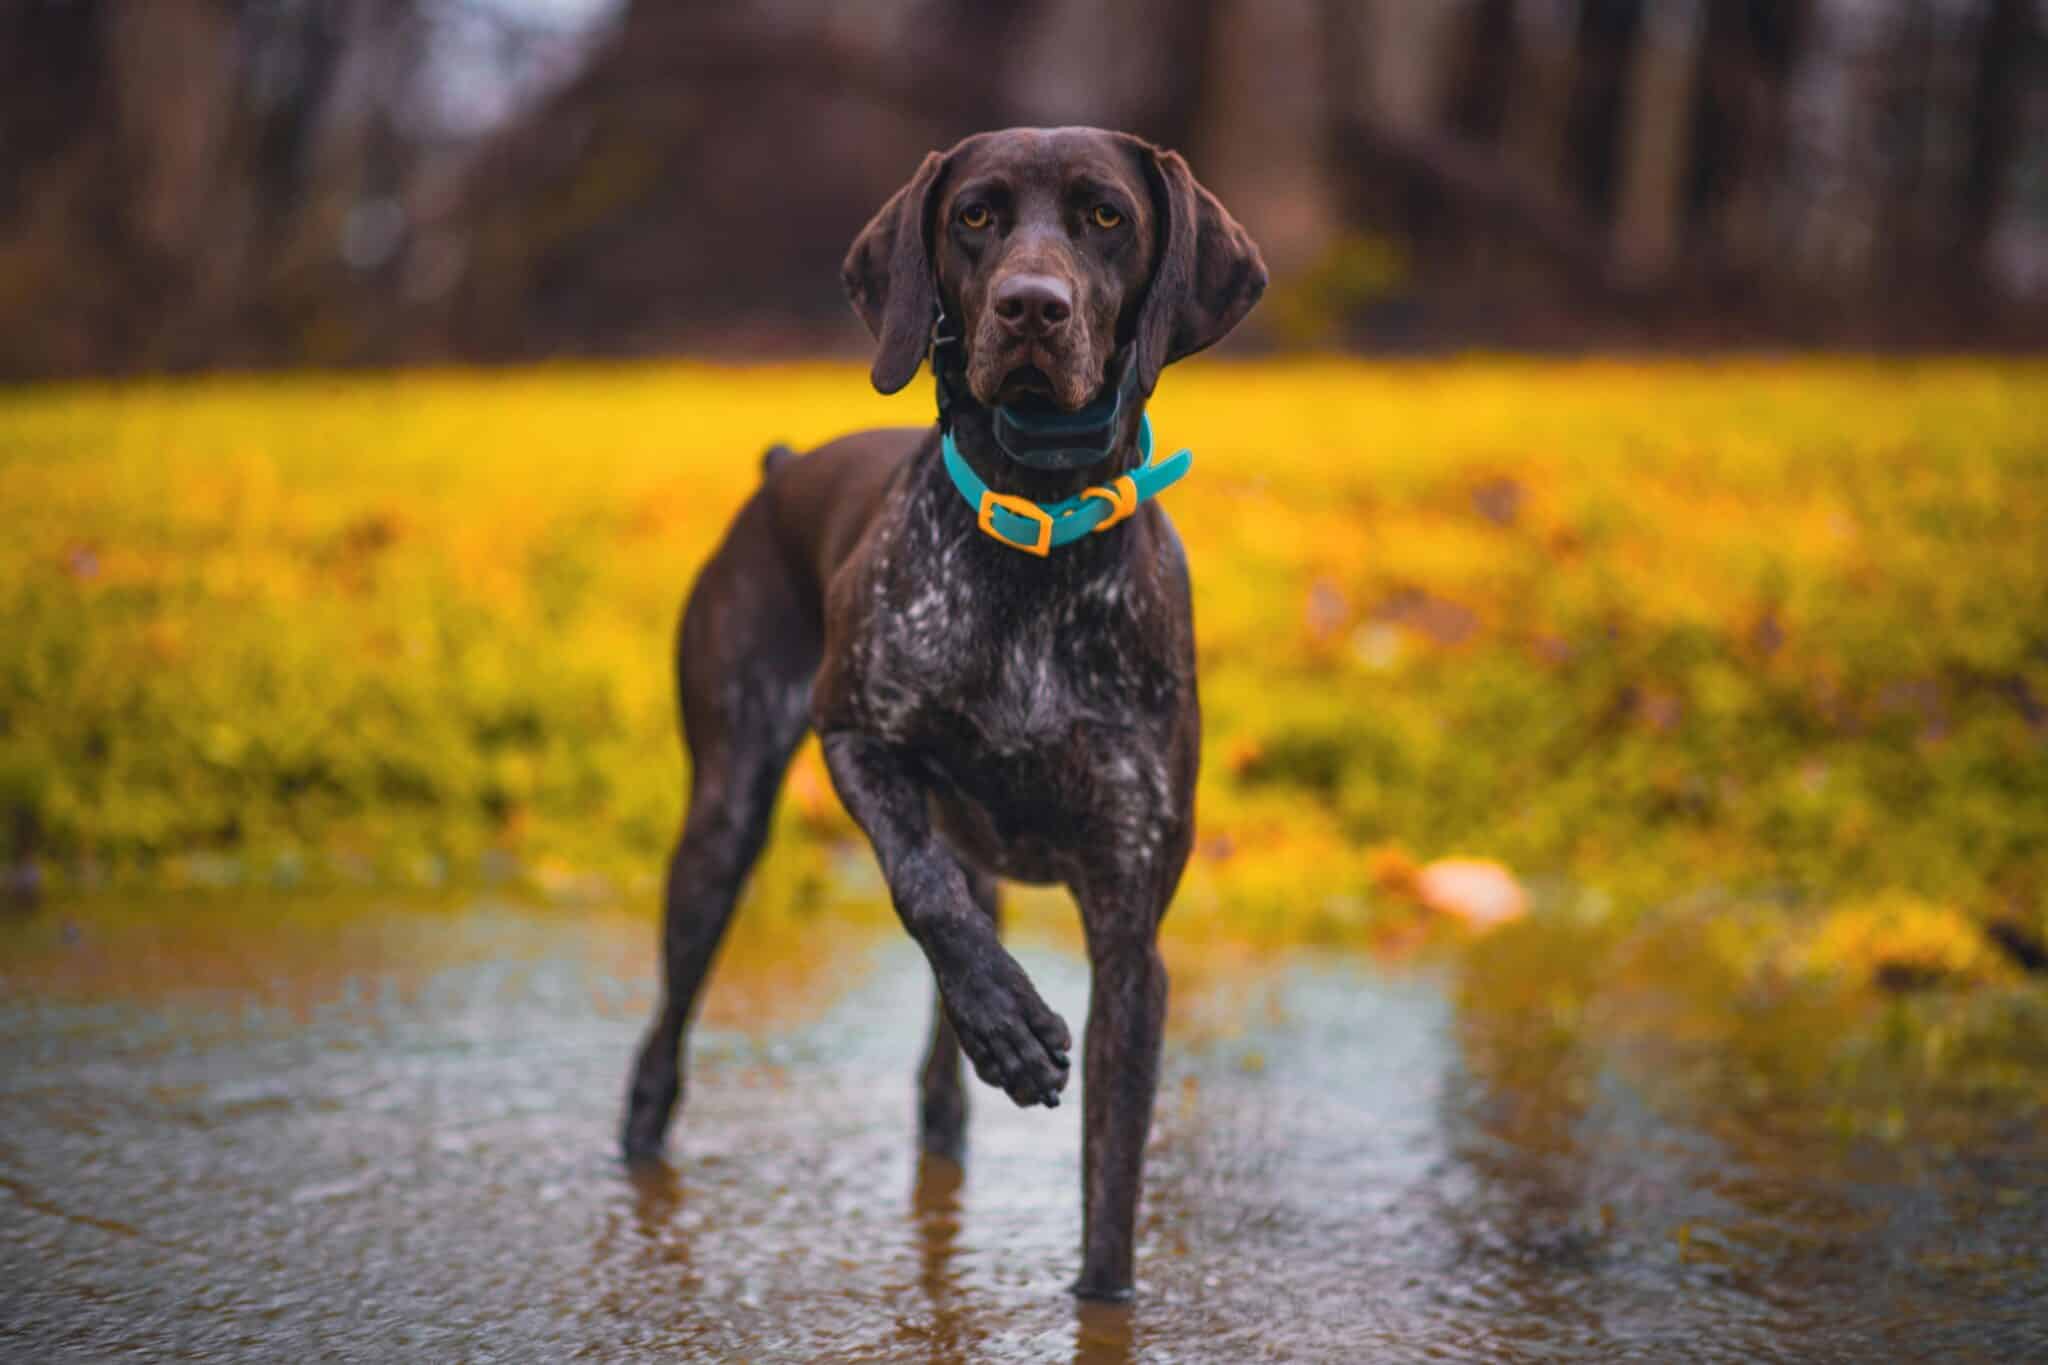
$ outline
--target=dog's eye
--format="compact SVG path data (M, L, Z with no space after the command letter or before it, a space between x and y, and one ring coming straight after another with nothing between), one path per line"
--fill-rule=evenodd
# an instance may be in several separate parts
M1092 219L1095 225L1103 229L1114 229L1123 223L1123 215L1113 207L1105 204L1096 206L1092 213Z
M971 230L979 230L987 227L991 220L990 211L983 205L971 205L959 210L958 219L963 226Z

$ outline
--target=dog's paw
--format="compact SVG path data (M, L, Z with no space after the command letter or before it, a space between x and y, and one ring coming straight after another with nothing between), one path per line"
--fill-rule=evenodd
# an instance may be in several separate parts
M635 1111L628 1114L621 1132L621 1154L628 1163L639 1163L656 1161L662 1158L666 1125L650 1111Z
M1085 1272L1069 1286L1069 1293L1083 1301L1105 1304L1128 1304L1135 1298L1134 1288L1128 1279L1118 1280L1107 1277L1092 1277Z
M626 1110L620 1137L622 1154L629 1163L649 1161L661 1157L666 1133L681 1096L680 1076L672 1069L665 1069L644 1060L636 1070L628 1095Z
M941 991L962 1050L980 1080L1007 1093L1017 1105L1057 1107L1070 1070L1071 1035L1065 1022L1044 1002L1020 967L1004 952L997 958L963 975L958 983Z
M628 1112L621 1129L621 1153L628 1162L643 1162L659 1159L663 1152L667 1115L655 1106L642 1106L635 1104Z

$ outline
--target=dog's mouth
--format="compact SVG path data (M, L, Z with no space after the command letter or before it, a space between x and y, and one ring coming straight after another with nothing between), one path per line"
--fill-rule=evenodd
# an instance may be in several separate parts
M1001 405L1029 412L1055 413L1062 410L1057 399L1057 388L1049 375L1037 365L1025 365L1012 370L1004 376L998 386L995 397Z

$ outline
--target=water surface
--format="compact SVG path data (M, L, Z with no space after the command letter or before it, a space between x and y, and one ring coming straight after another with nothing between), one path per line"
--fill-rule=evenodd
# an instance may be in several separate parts
M1491 1027L1450 963L1392 970L1352 956L1298 955L1227 964L1183 950L1141 1234L1141 1298L1131 1307L1077 1306L1062 1290L1077 1266L1079 1104L1025 1112L978 1086L966 1169L914 1157L912 1073L927 1021L929 979L900 934L818 926L739 940L715 982L670 1165L636 1175L614 1157L613 1128L653 969L650 923L633 915L482 903L434 910L375 904L58 908L0 931L0 1352L17 1359L802 1360L1822 1360L2048 1358L2048 1276L2039 1257L2048 1145L2030 1125L1994 1131L1965 1149L1788 1139L1759 1119L1685 1101L1624 1057L1559 1065L1554 1040ZM1069 950L1042 939L1019 956L1070 1022L1085 1017L1086 969Z

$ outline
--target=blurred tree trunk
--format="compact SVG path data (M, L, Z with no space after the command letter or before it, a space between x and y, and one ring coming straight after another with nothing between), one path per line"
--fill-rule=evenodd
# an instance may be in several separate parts
M1660 279L1671 270L1679 243L1686 174L1693 147L1689 124L1694 111L1692 88L1696 70L1694 54L1700 27L1699 0L1664 0L1647 16L1628 76L1614 245L1617 266L1627 277L1648 282Z
M1424 256L1449 247L1458 214L1443 166L1431 164L1445 110L1462 99L1477 101L1467 83L1473 51L1456 43L1471 0L1364 0L1331 0L1323 20L1325 87L1330 91L1325 116L1349 138L1348 219L1369 219L1397 234Z
M1515 27L1522 62L1506 114L1505 141L1513 161L1544 176L1562 179L1574 68L1574 40L1577 0L1516 0Z
M1457 135L1483 145L1497 144L1506 128L1509 111L1523 76L1525 56L1517 24L1517 0L1479 0L1464 17L1463 31L1456 41L1446 111L1447 123Z
M1207 96L1207 76L1219 60L1211 40L1217 28L1217 0L1131 0L1109 7L1095 0L1047 0L1034 23L1020 33L1011 90L1012 121L1049 126L1093 124L1132 132L1183 150L1192 144Z
M1573 75L1566 131L1566 175L1570 191L1584 213L1597 223L1611 223L1617 204L1623 152L1622 126L1627 103L1628 75L1643 26L1643 0L1580 0Z
M1332 242L1338 220L1326 139L1329 88L1311 75L1325 69L1320 0L1215 0L1206 97L1191 149L1196 170L1234 210L1260 243L1265 259L1276 275L1297 272L1319 260Z
M54 0L30 0L0 10L0 154L9 173L0 177L0 220L23 213L29 178L85 135L105 97L106 65L102 34L110 6L103 0L58 3Z
M1456 62L1467 55L1455 43L1476 5L1472 0L1365 0L1352 6L1360 21L1350 38L1360 49L1359 85L1352 95L1365 112L1387 127L1410 132L1433 131L1455 100Z
M2039 72L2038 10L2034 0L1989 0L1978 31L1974 92L1969 115L1968 142L1958 215L1957 252L1969 265L1973 289L1987 302L1996 294L1990 250L1992 230L2001 217L2019 148L2021 104L2028 72Z
M1694 250L1711 255L1718 268L1747 272L1768 258L1774 246L1773 236L1788 233L1779 187L1788 164L1790 87L1810 28L1811 0L1708 0L1695 93L1692 164L1687 190L1688 237Z
M1930 143L1934 109L1933 42L1935 21L1931 0L1901 0L1885 58L1880 136L1884 138L1883 212L1880 248L1872 257L1871 293L1876 294L1879 279L1899 281L1894 287L1911 288L1920 268L1938 248L1940 234L1932 223Z

